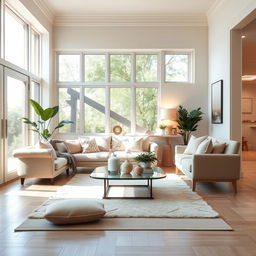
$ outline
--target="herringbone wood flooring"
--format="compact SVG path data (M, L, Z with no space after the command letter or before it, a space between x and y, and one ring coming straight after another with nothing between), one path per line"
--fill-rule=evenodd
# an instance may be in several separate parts
M34 208L47 199L60 185L65 184L70 177L63 175L57 178L55 184L50 186L47 180L28 180L26 184L25 189L21 189L19 181L15 181L6 185L0 187L0 255L9 255L13 256L30 255L37 256L44 255L49 256L53 255L64 256L100 256L117 255L121 256L134 255L143 256L147 255L198 256L229 256L233 255L240 256L251 256L256 255L256 160L256 152L245 152L243 156L243 160L250 160L243 162L243 176L238 184L238 194L234 195L229 184L221 183L198 184L197 191L210 205L220 213L223 217L234 229L234 231L151 231L123 232L119 231L103 232L71 232L25 232L13 233L14 228L19 225ZM175 168L167 168L166 171L173 172Z

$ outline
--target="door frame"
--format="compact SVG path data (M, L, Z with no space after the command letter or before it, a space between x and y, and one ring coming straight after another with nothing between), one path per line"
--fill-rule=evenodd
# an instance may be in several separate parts
M29 80L28 76L25 75L13 70L6 67L4 67L3 70L2 88L3 92L3 119L4 125L2 126L3 132L2 131L3 136L2 141L3 149L2 153L3 155L2 160L3 158L3 173L2 171L3 178L3 182L7 182L17 177L17 172L15 171L9 173L8 170L8 161L7 154L8 150L7 133L7 110L8 112L7 105L7 78L10 77L21 81L24 82L25 86L25 100L28 99L29 91ZM25 138L24 143L27 147L29 140L28 136L29 138L28 128L23 123L24 134ZM25 102L25 110L24 116L29 116L29 111L28 104Z

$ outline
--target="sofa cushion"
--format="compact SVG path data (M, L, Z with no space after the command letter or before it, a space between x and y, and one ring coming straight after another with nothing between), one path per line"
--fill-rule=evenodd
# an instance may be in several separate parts
M64 143L65 142L57 142L55 145L56 150L59 152L67 152L67 149Z
M125 151L128 152L142 152L143 150L143 137L128 137L127 140L124 141L125 147Z
M181 164L182 168L185 172L192 173L192 167L193 159L192 157L190 158L184 158L181 160Z
M226 147L226 143L215 143L213 146L212 154L223 154Z
M64 143L66 147L68 153L71 154L80 153L82 152L82 148L80 143L79 140L67 140L65 141L64 142Z
M84 138L79 138L80 144L81 142L82 149L82 153L89 153L98 152L100 151L96 143L96 141L94 137L82 137Z
M197 149L201 142L203 142L207 137L208 136L203 136L198 138L192 135L186 148L184 152L184 154L195 154Z
M63 166L67 165L67 159L66 158L62 158L58 157L55 161L54 159L55 170L57 170L63 167Z
M210 154L212 152L213 148L213 144L211 139L207 139L203 141L199 144L199 145L195 153L196 154Z
M77 162L85 162L96 161L103 162L107 161L109 156L109 152L97 152L93 153L85 153L75 154L73 155L75 158Z
M55 224L67 224L84 223L93 221L97 220L105 215L106 211L104 210L104 206L101 202L93 200L87 199L67 199L63 200L60 200L53 203L48 206L46 210L45 218L49 221L53 222Z
M236 141L230 140L232 141L228 141L228 142L225 149L224 154L237 154L239 153L240 143L237 141Z
M111 136L83 136L79 138L83 139L84 138L89 139L87 138L91 139L95 139L97 145L99 149L99 151L110 151L111 145Z
M143 152L128 152L120 151L116 151L115 154L120 160L121 161L125 161L127 159L135 161L134 158Z
M128 139L124 136L112 136L112 150L115 151L125 151L125 144L124 142Z
M180 164L178 165L182 165L182 160L185 159L192 159L193 156L192 155L184 154L176 154L175 157L175 163Z

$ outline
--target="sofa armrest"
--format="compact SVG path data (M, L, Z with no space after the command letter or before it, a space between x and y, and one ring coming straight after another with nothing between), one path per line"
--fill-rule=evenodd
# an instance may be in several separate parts
M240 154L194 154L193 157L193 168L192 173L193 179L204 180L236 180L240 178Z
M52 150L51 149L41 148L26 147L24 148L17 149L13 151L13 157L18 158L53 158Z
M175 148L175 154L183 154L187 146L185 145L176 145Z

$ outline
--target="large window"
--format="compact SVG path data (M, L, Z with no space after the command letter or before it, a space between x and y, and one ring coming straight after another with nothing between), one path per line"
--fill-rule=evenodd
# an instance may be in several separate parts
M122 127L123 132L133 132L143 133L147 131L153 131L157 128L158 98L158 89L162 84L171 85L172 82L190 82L192 78L192 52L157 52L152 53L134 52L118 53L120 52L90 53L57 53L57 74L59 90L59 102L61 109L59 117L62 119L70 119L75 123L64 127L60 132L100 133L111 132L114 126L118 125ZM162 77L160 74L166 74Z
M10 9L6 6L5 9L5 23L4 21L5 27L5 41L4 39L5 45L5 59L10 62L25 69L27 68L27 60L26 62L27 50L26 43L28 38L27 31L27 24L21 19Z
M165 57L165 81L168 82L186 82L191 83L192 81L192 54L193 53L190 52L186 53L174 53L166 54Z

